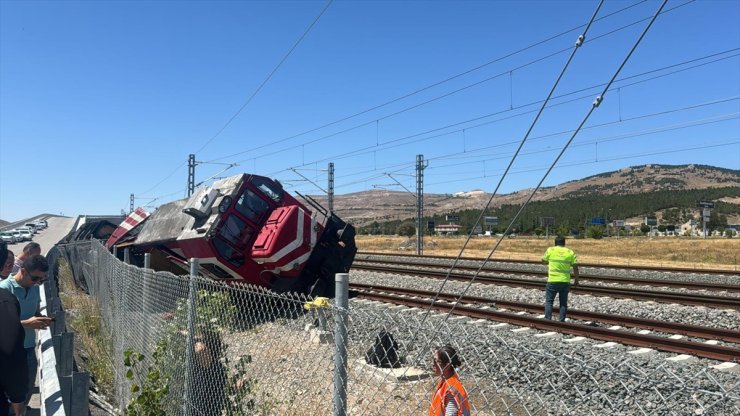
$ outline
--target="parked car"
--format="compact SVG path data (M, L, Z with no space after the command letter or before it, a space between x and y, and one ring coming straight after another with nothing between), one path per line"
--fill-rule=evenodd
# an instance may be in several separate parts
M0 238L5 242L9 244L15 244L17 241L15 236L12 232L8 231L2 231L4 232L0 232Z
M15 238L17 243L24 241L25 241L25 238L23 234L18 230L14 229L9 231Z
M18 230L22 236L23 236L24 240L29 241L33 239L33 234L29 229L25 228L20 228L22 229L18 229Z
M38 231L34 223L28 223L24 224L25 229L26 228L33 234L34 234Z

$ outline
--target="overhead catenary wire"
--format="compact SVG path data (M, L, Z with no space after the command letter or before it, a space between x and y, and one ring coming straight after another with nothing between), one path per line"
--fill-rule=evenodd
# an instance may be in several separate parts
M530 135L546 106L567 70L576 53L584 43L588 31L604 1L600 0L590 20L583 32L577 39L570 55L560 72L547 95L540 108L520 142L518 147L511 158L502 176L488 200L484 206L474 225L477 226L480 222L486 210L490 205L513 164ZM436 292L426 312L422 318L422 324L428 317L441 292L449 279L449 277L462 256L472 236L472 227L471 231L468 235L457 257L455 258L446 275Z
M510 57L521 53L548 42L583 27L582 25L564 31L502 56L433 84L426 86L397 98L388 101L382 104L341 119L295 135L281 140L272 141L268 144L261 146L253 147L245 151L226 156L213 159L215 161L230 158L237 155L274 145L288 139L298 137L309 132L313 132L382 107L409 97L470 73ZM147 193L155 189L165 182L169 179L185 166L185 162L183 162L164 178L142 193ZM625 6L595 20L598 21L614 16L645 2L645 0ZM591 41L631 26L645 20L646 18L631 23L627 25L590 39ZM329 1L324 8L304 34L294 46L295 47L321 16L332 1ZM662 13L667 13L694 2L696 0L690 0L667 9ZM238 113L227 123L227 124L202 147L195 153L199 152L222 132ZM250 160L255 161L256 157L234 162L237 163L242 163ZM246 102L239 111L249 103ZM283 149L280 151L286 151L292 148ZM258 157L264 157L264 155Z
M198 154L203 150L225 130L239 115L262 89L269 81L293 52L305 38L333 2L333 0L327 0L327 1L323 8L312 22L304 31L300 37L296 40L292 46L257 88L242 105L212 137L196 151L193 153Z
M258 87L239 109L234 113L220 129L195 152L196 154L202 151L228 127L261 90L303 40L323 15L330 5L332 4L333 0L327 0L327 2L318 15L289 50ZM178 171L185 166L186 162L182 162L169 174L165 178L158 182L154 186L141 193L147 193L155 189L174 175Z
M502 143L469 149L465 152L461 151L427 158L431 161L449 161L466 159L462 162L442 164L434 163L428 167L427 177L432 177L436 175L434 171L446 168L498 160L510 157L506 155L489 158L479 152L515 145L518 141L509 141ZM717 115L685 122L598 138L578 145L590 145L596 142L603 142L633 138L649 134L674 130L730 120L737 118L737 113L730 113ZM401 162L381 165L376 168L370 167L364 170L337 175L335 179L345 179L354 178L361 174L365 176L335 185L335 189L349 188L355 185L380 179L388 173L394 174L415 167L415 162ZM644 114L640 114L629 118L597 124L582 128L582 131L591 130L674 113L740 100L740 95L736 95L695 104ZM495 177L501 173L489 172L485 176L477 175L442 181L433 181L427 182L430 186L453 183L460 183L483 177ZM574 132L573 128L530 137L529 142ZM164 200L169 196L186 192L186 187L180 190L153 197L159 200ZM533 170L516 170L511 173L525 173ZM521 154L534 154L542 151L536 150ZM635 156L645 156L641 152ZM284 183L290 181L286 179L281 179ZM449 173L443 175L449 178ZM614 160L610 158L602 161ZM199 185L207 181L203 180ZM443 135L432 136L438 137Z
M525 111L505 117L483 122L470 126L469 123L504 114L542 103L542 99L508 109L502 110L419 132L397 138L387 140L377 145L370 145L338 154L324 157L304 163L307 165L346 158L371 153L380 149L385 150L398 146L388 146L392 144L406 141L403 145L473 129L501 121L513 118L535 113L536 109ZM691 66L630 83L619 87L624 88L652 80L658 79L688 70L693 69L739 56L739 53L733 54ZM622 81L631 79L700 60L732 52L737 52L740 47L720 52L640 73L616 81ZM563 98L577 93L594 89L606 85L602 83L562 94L553 97L553 99ZM560 106L581 100L591 98L593 94L585 94L572 99L551 104L547 108ZM444 133L419 140L408 142L407 140L428 134L449 129L457 126L466 126L456 130L445 131ZM348 132L351 128L312 140L310 144ZM270 156L284 152L293 148L284 148L257 156L258 158ZM286 168L270 173L270 175L277 175L290 169Z
M216 158L212 160L230 159L250 152L259 150L291 140L323 129L360 116L414 96L420 93L449 82L529 50L584 27L584 24L551 36L489 61L485 63L420 88L411 92L369 108L331 122L321 125L281 139L273 140L266 144ZM647 1L643 0L629 5L596 19L598 21L611 17ZM632 26L650 18L646 17L591 39L592 41ZM514 70L526 67L528 63L513 69L508 69L503 73L486 79L490 80L509 73ZM670 12L693 2L696 0L689 0L665 11ZM550 57L567 51L571 48L564 48L545 57ZM359 128L371 124L375 124L377 120L373 120L354 127Z
M597 6L587 25L583 32L579 35L577 40L570 55L544 101L538 113L535 117L523 138L517 152L521 149L527 138L545 107L576 53L583 43L588 31L603 3L603 0L601 0ZM426 321L430 314L434 304L438 299L442 289L448 280L452 270L459 260L470 238L470 234L463 247L460 253L454 261L451 267L439 288L436 292L420 322L417 328L421 328ZM417 340L419 330L413 332L413 334L408 344L412 344ZM432 340L427 340L423 348L418 349L420 352L425 350ZM506 170L508 171L516 157L516 152ZM491 198L497 192L500 182ZM485 209L481 211L481 217Z
M569 139L563 146L561 150L541 179L537 185L532 191L510 222L503 235L506 235L549 175L593 112L599 107L605 95L618 75L624 67L667 3L667 0L663 0L654 15L635 42L610 80L599 95L595 99L591 107ZM461 300L475 281L482 270L493 255L503 239L502 235L473 275L460 295L456 298L447 314L445 319L449 318ZM442 286L448 281L452 268L451 268L443 282Z
M681 6L691 3L692 2L687 2L679 5L671 9L664 10L662 13L664 14L669 11ZM379 165L377 169L383 170L387 169L387 167ZM318 163L319 161L305 161L306 164ZM363 180L355 181L355 183L364 182L362 181L373 180L371 179L365 179ZM327 158L320 160L323 161L329 159L333 158L331 157ZM658 69L652 71L656 71L667 68L665 66L664 68ZM274 175L279 173L283 171L280 171L273 174L272 175ZM473 128L475 127L466 127L468 129ZM387 148L391 148L391 147L387 145L386 144ZM377 151L377 147L375 150L369 150L372 151ZM555 98L559 96L555 96L554 95L553 99ZM631 77L636 77L638 75L635 75ZM382 143L381 141L381 145L384 145L383 141ZM471 151L471 148L466 150ZM645 82L643 81L637 81L640 82ZM163 180L160 184L164 182ZM676 64L674 65L678 65L680 64ZM183 167L181 166L177 168ZM254 157L253 159L250 160L254 160ZM171 173L170 178L172 175ZM631 78L630 77L626 77L629 78ZM261 157L265 155L260 156ZM268 175L268 176L272 176L270 175ZM601 19L596 19L599 20ZM448 134L450 133L445 133Z

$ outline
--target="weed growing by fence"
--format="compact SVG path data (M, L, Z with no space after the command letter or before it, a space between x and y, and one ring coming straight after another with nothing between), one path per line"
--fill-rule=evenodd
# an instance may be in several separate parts
M70 265L64 257L60 257L58 261L58 275L60 298L67 312L68 325L75 334L81 348L84 352L86 365L99 392L107 397L112 397L113 393L114 377L112 346L112 340L110 335L103 326L97 301L75 286Z
M132 382L130 389L131 393L134 394L126 408L126 416L166 416L163 400L169 391L169 377L163 375L157 368L160 364L162 353L161 349L157 348L153 355L153 365L148 366L144 374L135 374L140 371L144 355L128 349L124 353L124 364L127 369L126 374L126 378ZM135 380L144 378L141 385L136 383Z

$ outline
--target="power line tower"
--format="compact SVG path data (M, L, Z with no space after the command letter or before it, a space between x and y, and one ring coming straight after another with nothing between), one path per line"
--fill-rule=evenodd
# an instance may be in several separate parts
M332 162L328 164L328 205L329 213L332 214L334 210L334 206L333 202L334 198L334 163Z
M134 197L134 193L130 194L130 207L129 214L133 212L134 210L134 202L135 198Z
M423 212L423 172L427 165L425 164L423 155L419 154L416 159L416 206L417 210L416 217L416 232L417 250L416 249L417 256L423 254L423 232L422 228Z
M195 164L196 166L195 158L195 154L190 154L188 160L188 175L187 196L189 197L194 193L195 183Z

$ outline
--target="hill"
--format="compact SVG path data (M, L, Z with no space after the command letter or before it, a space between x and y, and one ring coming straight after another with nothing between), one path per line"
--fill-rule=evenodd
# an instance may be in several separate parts
M698 214L695 200L707 198L717 202L717 212L723 214L730 223L740 223L740 171L701 165L663 165L651 164L624 168L541 189L537 192L528 210L535 221L537 216L560 216L562 225L565 218L602 216L638 221L645 215L656 215L661 219L665 210L675 209L686 210L685 217ZM360 227L376 223L394 223L413 218L415 214L415 198L407 192L382 190L371 190L335 196L334 204L335 210L342 218ZM472 190L451 194L425 194L425 216L429 220L443 220L443 216L448 213L479 212L491 195L481 190ZM525 202L533 189L524 189L514 193L495 196L488 215L502 214ZM582 212L564 215L563 209L571 209L566 205L580 205ZM327 196L313 196L317 201L326 206Z

